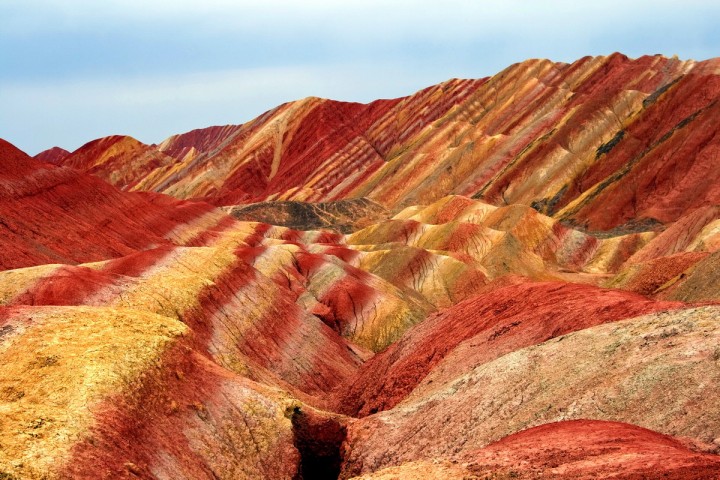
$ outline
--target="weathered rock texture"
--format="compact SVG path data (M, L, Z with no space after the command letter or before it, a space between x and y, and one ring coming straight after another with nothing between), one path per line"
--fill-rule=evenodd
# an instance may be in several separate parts
M379 101L366 105L311 98L285 104L243 125L207 128L168 138L158 146L146 146L126 137L110 137L92 142L62 160L63 164L91 171L121 187L162 192L181 198L203 198L220 205L277 200L320 202L364 196L391 209L432 202L450 193L481 198L496 205L523 204L595 232L614 229L620 232L642 231L670 223L696 208L720 202L715 120L720 110L720 63L716 60L698 62L647 56L632 60L619 53L604 57L586 57L570 64L533 59L511 66L493 77L479 80L452 80L401 99Z
M155 246L181 241L187 236L189 222L196 222L201 228L219 220L223 215L209 205L195 202L180 202L162 195L141 193L125 194L93 176L81 174L71 168L60 167L34 160L5 141L0 140L0 268L4 269L51 263L76 263L117 257Z
M481 80L452 80L404 98L359 104L309 98L280 106L245 124L198 129L149 146L124 135L97 139L70 153L55 147L32 158L0 140L0 480L136 478L158 479L493 478L720 478L720 202L717 129L720 63L612 54L564 64L532 59Z
M585 420L577 420L546 424L514 434L484 448L467 454L461 462L437 461L430 462L424 461L412 462L354 478L358 479L397 480L462 478L467 479L534 479L539 478L592 480L600 478L646 479L661 478L681 480L715 478L720 477L720 460L717 456L694 452L670 437L635 426L616 422Z

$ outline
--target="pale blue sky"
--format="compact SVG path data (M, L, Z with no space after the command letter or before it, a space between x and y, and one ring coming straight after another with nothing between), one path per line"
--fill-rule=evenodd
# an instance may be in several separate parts
M620 51L632 57L657 53L701 60L720 55L720 2L684 0L621 1L519 0L489 1L448 0L438 1L381 0L309 1L271 0L252 2L240 0L1 0L0 5L0 136L31 154L56 145L72 150L92 139L111 134L128 134L148 143L159 142L171 134L216 124L242 123L283 102L312 95L361 102L404 95L453 77L477 78L490 75L515 62L538 57L569 62L586 55L597 55Z

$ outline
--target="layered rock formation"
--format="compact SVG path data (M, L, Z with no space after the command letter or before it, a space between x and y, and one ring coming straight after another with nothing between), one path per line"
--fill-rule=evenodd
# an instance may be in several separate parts
M595 232L618 228L625 232L651 229L672 222L699 206L719 203L714 127L720 86L718 61L693 62L654 56L632 60L618 53L605 57L586 57L569 65L536 59L513 65L493 77L476 81L452 80L401 99L380 101L364 105L309 98L281 106L244 125L209 128L171 137L156 147L138 146L138 142L111 137L87 144L62 162L95 172L119 186L166 193L181 198L203 198L220 205L276 200L319 202L364 196L391 209L432 202L450 193L484 199L494 204L523 204ZM130 153L134 163L131 173L109 175L109 167L127 170L132 162L107 160L122 157L121 151Z
M193 130L150 146L123 135L94 140L72 153L53 148L33 158L0 140L0 479L125 478L189 479L432 478L720 478L720 348L720 215L717 159L718 63L647 57L635 60L616 54L561 64L533 59L482 80L452 80L407 97L362 105L312 98L285 104L246 124Z
M482 449L468 453L460 465L456 462L419 461L385 469L355 478L369 480L394 480L462 478L466 479L489 478L538 478L590 480L600 478L631 478L635 479L662 478L683 480L694 479L716 478L720 473L717 456L693 452L672 438L638 427L616 422L577 420L546 424L511 435Z
M156 246L184 240L192 236L191 228L201 229L219 221L223 214L209 205L196 202L180 202L162 195L139 193L125 194L93 176L82 174L68 167L60 167L34 160L7 142L0 140L0 205L2 233L0 237L0 267L4 269L51 263L76 263L116 257Z
M53 164L60 164L66 157L70 155L70 152L62 148L58 147L53 147L37 154L34 158L40 161Z

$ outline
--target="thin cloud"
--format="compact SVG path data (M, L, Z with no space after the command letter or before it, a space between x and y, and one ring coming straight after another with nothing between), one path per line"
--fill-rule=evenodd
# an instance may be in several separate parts
M657 53L699 59L720 55L720 35L714 20L720 17L720 4L713 1L619 0L597 2L508 0L496 1L445 0L395 1L372 0L322 1L270 0L263 2L227 0L105 0L97 3L83 0L5 0L0 3L0 102L0 135L32 152L57 144L71 148L95 137L112 133L129 133L145 141L157 141L164 135L211 124L240 123L284 101L311 95L358 101L409 94L426 85L454 77L479 77L490 75L515 62L539 57L568 62L580 57L621 51L631 56Z

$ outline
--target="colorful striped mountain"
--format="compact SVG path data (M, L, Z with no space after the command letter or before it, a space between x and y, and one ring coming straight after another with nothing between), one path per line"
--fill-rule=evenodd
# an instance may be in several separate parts
M481 80L450 80L407 97L361 104L311 98L284 104L247 123L194 130L149 146L126 135L97 139L70 153L57 147L31 157L0 139L0 479L291 479L720 478L720 136L720 59L697 62L651 56L634 59L615 54L566 64L532 59Z

